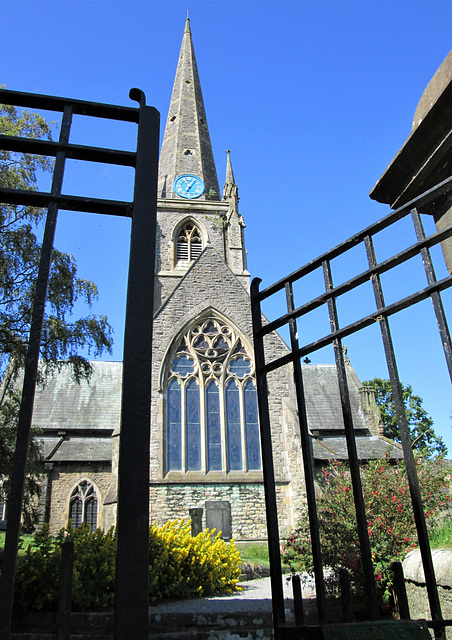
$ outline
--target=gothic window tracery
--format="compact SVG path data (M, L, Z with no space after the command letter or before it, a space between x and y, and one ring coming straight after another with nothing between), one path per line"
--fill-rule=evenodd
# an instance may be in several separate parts
M200 229L192 221L188 221L181 226L177 233L176 246L176 263L193 261L200 256L203 247Z
M98 504L97 495L94 486L86 480L82 480L75 488L72 493L70 499L69 517L72 523L72 528L80 528L83 522L89 527L91 531L95 531L97 527L97 522Z
M178 342L170 359L166 377L166 471L197 472L222 471L257 471L261 469L260 445L256 389L254 379L254 364L239 335L226 322L214 317L209 317L195 323Z

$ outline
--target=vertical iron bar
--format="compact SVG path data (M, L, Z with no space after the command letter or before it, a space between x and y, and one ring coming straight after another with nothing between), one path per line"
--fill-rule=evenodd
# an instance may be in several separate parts
M74 558L74 544L72 540L67 540L62 544L61 555L59 589L59 597L57 617L57 640L70 640L71 613L72 607L73 562Z
M8 514L3 566L0 590L0 640L9 640L18 546L24 489L28 449L39 360L41 338L45 309L48 281L50 272L54 239L57 220L58 208L55 202L50 201L47 213L34 299L27 354L25 364L24 378L18 424L16 445L13 462L13 470L11 476L11 486L8 502ZM60 195L63 179L65 163L65 151L58 151L56 157L51 190L51 195ZM65 106L61 125L59 142L68 143L72 118L72 107Z
M261 334L262 326L262 314L258 298L260 278L254 278L251 284L251 304L254 344L254 349L260 430L266 511L272 596L272 605L273 621L276 640L280 637L278 629L285 623L284 598L282 580L280 548L275 482L273 462L271 430L269 411L267 376L264 370L265 365L264 344Z
M126 319L124 343L123 378L118 484L117 541L115 614L115 640L148 640L149 496L150 405L151 401L151 370L156 217L159 129L159 113L154 108L146 106L144 94L137 89L131 89L129 96L140 103L134 197L129 264Z
M413 509L413 513L416 525L432 617L433 623L443 620L442 616L435 575L420 491L412 448L410 434L408 426L402 392L388 319L384 315L380 315L379 321L390 379L397 420L409 485ZM383 292L379 275L375 273L371 278L376 302L377 310L384 310L385 305ZM370 269L376 267L377 263L372 240L370 236L364 237L368 261ZM435 637L441 637L435 630Z
M326 619L326 600L318 521L315 492L314 467L312 448L309 432L300 358L296 358L293 362L293 371L296 393L301 440L306 492L314 568L317 604L319 622L322 624ZM299 349L296 320L290 319L289 324L291 347L292 352ZM289 313L295 310L292 284L286 281L285 285L287 308Z
M396 594L400 619L405 620L410 620L410 613L403 570L402 563L400 562L393 562L391 566L394 578L394 590Z
M294 612L296 625L300 626L304 624L304 617L303 606L300 576L297 574L292 575L293 601L294 599Z
M435 291L431 294L431 298L433 305L437 321L441 339L451 380L452 380L452 347L451 338L444 310L440 293ZM427 279L429 285L436 283L437 281L429 249L424 246L420 251ZM421 241L425 239L425 234L421 218L417 209L412 209L411 214L415 229L417 240Z
M375 586L375 582L364 501L354 430L351 406L341 341L336 339L333 343L345 431L354 499L364 577L369 619L374 620L378 619L378 603ZM339 323L335 298L328 298L328 305L329 316L332 333L339 329ZM333 288L331 269L329 261L325 260L323 264L325 287L327 292Z
M339 573L342 605L342 609L344 618L344 622L353 622L353 616L352 601L350 579L349 572L344 568L340 568Z

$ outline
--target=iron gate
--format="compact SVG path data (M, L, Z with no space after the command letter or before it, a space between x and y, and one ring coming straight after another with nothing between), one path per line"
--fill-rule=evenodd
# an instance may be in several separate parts
M4 90L0 90L0 103L62 113L59 142L0 135L0 145L3 150L56 157L50 193L0 188L0 201L9 204L31 205L48 209L43 239L25 370L13 471L8 507L7 531L0 597L0 639L5 640L9 638L26 461L38 367L41 334L58 209L131 217L132 218L124 347L118 499L115 618L115 636L117 640L148 638L149 463L152 315L154 277L159 129L159 112L146 105L145 94L138 89L132 89L128 96L139 103L139 108L126 107ZM66 158L134 167L135 171L133 202L121 202L61 194ZM73 114L134 123L138 125L136 152L71 144L69 140Z
M254 341L258 395L271 575L274 626L276 638L322 637L327 627L326 597L315 493L314 468L303 387L301 358L327 345L333 345L343 415L357 521L368 608L367 617L368 621L377 621L379 617L378 606L367 525L342 345L342 339L376 323L380 326L388 370L391 383L410 489L413 512L418 533L432 619L428 624L435 629L435 637L441 637L445 626L452 624L451 620L444 621L442 617L426 526L406 417L389 323L389 317L428 298L432 300L449 372L452 380L452 352L451 341L440 293L452 285L452 275L437 281L429 249L442 241L452 237L452 226L426 237L420 215L423 207L452 190L452 177L435 187L286 277L259 292L260 279L253 279L251 290ZM269 373L292 362L299 419L317 599L318 625L313 628L303 624L300 615L296 627L288 627L285 620L274 469L273 465L267 377ZM380 276L418 255L422 257L428 285L409 296L386 306ZM417 240L415 244L380 263L376 259L373 237L409 215L412 220ZM340 327L337 309L337 299L370 280L372 285L377 310L344 327ZM369 268L337 286L333 284L331 260L345 254L358 245L364 246ZM331 332L307 344L299 345L296 320L323 306L327 307ZM323 293L297 307L295 303L293 285L318 269L322 271L325 289ZM290 348L287 354L272 361L265 360L264 336L283 327L289 328ZM268 324L263 321L261 303L282 290L286 294L287 312ZM301 596L296 582L294 588L295 611L300 611Z

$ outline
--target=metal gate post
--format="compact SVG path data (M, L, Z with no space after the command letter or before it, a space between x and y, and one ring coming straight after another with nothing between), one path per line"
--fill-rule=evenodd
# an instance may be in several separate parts
M260 278L254 278L251 284L251 305L254 341L254 348L260 431L261 435L262 465L263 471L267 522L268 542L271 579L273 621L276 639L278 639L278 628L285 624L284 598L282 578L279 533L272 448L271 429L269 414L267 376L264 369L265 365L263 337L261 336L262 318L259 299L258 300Z
M430 608L433 622L437 623L443 620L436 581L426 523L424 516L422 501L416 470L409 429L405 409L394 349L388 318L383 314L378 318L383 342L391 385L397 420L409 485L414 517L418 534L419 544L425 576ZM377 309L383 311L385 306L384 296L379 275L375 274L371 277ZM365 236L365 244L369 266L372 268L376 266L376 259L371 236ZM443 637L442 631L435 625L435 638L439 639Z
M152 107L146 107L144 94L139 89L132 89L129 96L140 103L134 200L132 223L124 346L120 449L119 454L116 574L115 615L115 640L147 640L148 636L149 496L149 469L152 337L157 189L159 129L159 113Z
M38 369L41 337L46 299L58 210L58 204L50 199L46 220L34 301L26 361L22 396L19 415L16 444L11 479L11 487L8 503L8 519L0 592L0 640L8 640L10 632L18 545L20 530L28 448L32 421L33 406ZM51 191L53 197L61 194L66 155L64 151L58 151L56 158ZM68 143L72 117L72 109L67 105L64 109L59 142Z

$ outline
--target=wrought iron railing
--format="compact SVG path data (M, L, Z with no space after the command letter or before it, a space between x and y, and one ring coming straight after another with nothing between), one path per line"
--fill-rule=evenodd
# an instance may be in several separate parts
M118 498L115 618L115 638L123 640L131 638L148 639L149 442L152 326L159 131L159 113L152 107L146 106L144 93L133 88L128 96L139 103L139 109L42 95L0 90L0 103L63 113L58 142L0 135L0 147L5 150L56 157L50 193L0 188L0 202L48 208L41 253L25 369L13 473L8 503L7 533L0 591L0 639L5 640L9 638L18 542L28 443L31 425L46 295L58 210L62 209L128 217L132 219L124 351ZM61 194L65 163L68 158L134 167L135 179L133 202L124 202ZM77 145L70 143L71 119L75 114L135 123L138 127L136 152Z
M254 279L251 288L254 341L258 393L271 572L273 611L276 638L288 638L307 630L298 615L298 628L289 628L285 622L275 481L273 465L267 377L269 373L292 362L299 417L313 559L319 624L317 631L325 625L327 618L325 585L314 482L314 464L308 428L301 359L327 345L332 345L334 350L353 490L365 584L368 620L377 621L379 613L367 524L342 345L342 339L376 323L380 325L411 494L412 504L426 580L432 618L429 624L434 628L437 637L441 637L445 625L452 621L443 621L413 455L389 322L391 316L430 297L432 301L449 372L452 380L452 351L451 340L440 293L452 286L452 275L437 281L430 254L431 247L452 237L452 225L426 238L420 216L424 206L452 190L452 178L450 178L281 280L259 292L260 279ZM427 286L389 305L385 304L380 276L417 255L421 255L427 279ZM377 263L373 241L374 236L403 218L410 216L413 222L417 242L381 263ZM340 327L337 309L337 299L370 280L376 304L375 311L344 327ZM358 245L364 245L369 268L336 287L333 282L331 260L347 253ZM296 320L323 305L327 306L331 332L307 344L300 344ZM295 305L293 285L316 270L322 269L325 292L300 306ZM286 354L272 361L266 361L264 337L270 333L288 326L290 337L290 349ZM267 324L263 323L261 303L281 291L286 291L287 312ZM296 613L300 611L299 596L294 592Z

